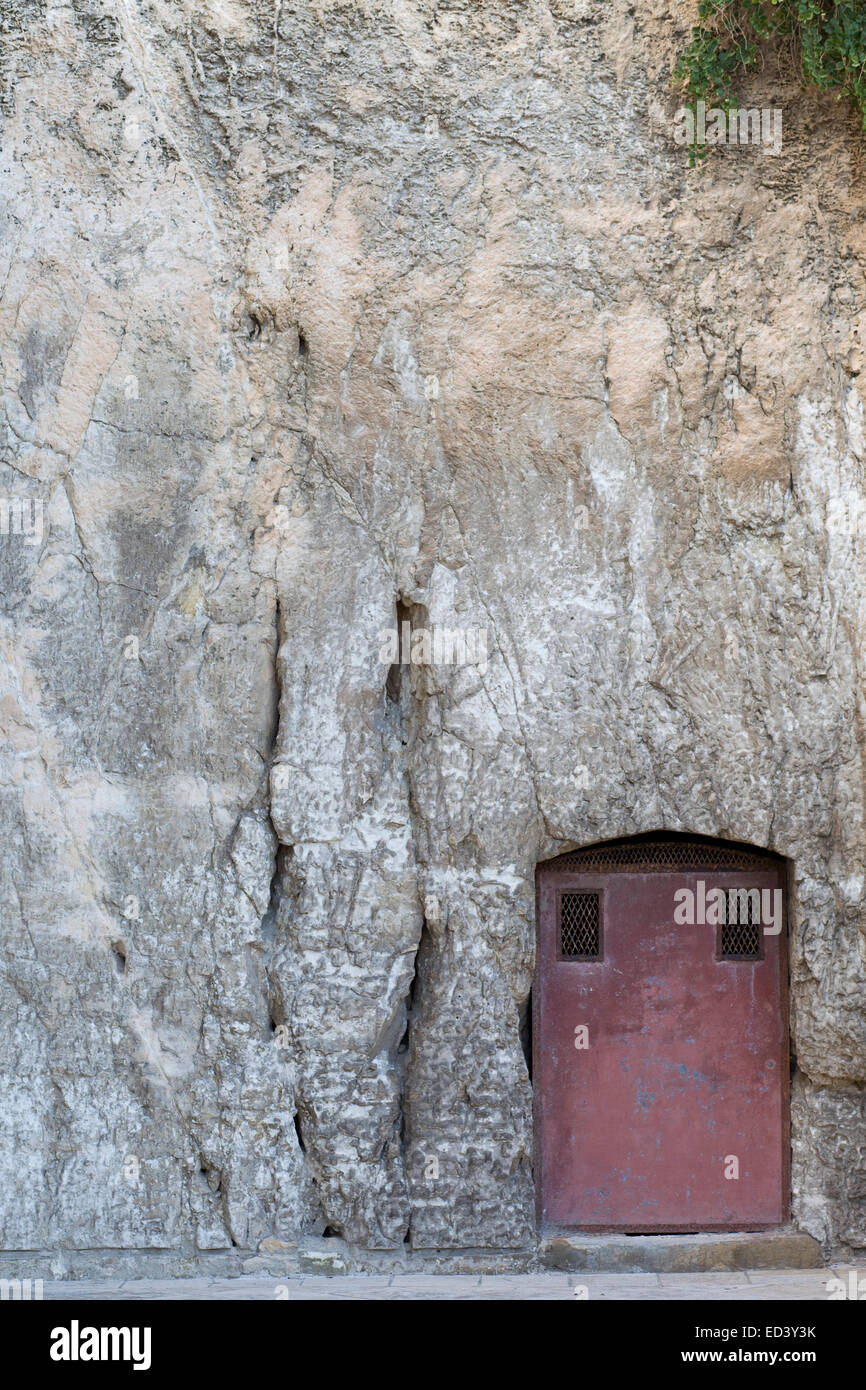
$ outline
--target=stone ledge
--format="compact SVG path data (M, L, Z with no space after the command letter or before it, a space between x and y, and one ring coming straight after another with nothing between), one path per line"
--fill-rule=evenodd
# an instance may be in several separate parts
M818 1244L808 1235L787 1228L768 1232L649 1236L595 1235L571 1231L544 1231L532 1249L461 1249L372 1251L351 1247L341 1239L304 1236L297 1243L266 1239L257 1250L225 1252L209 1255L199 1252L162 1250L0 1251L0 1277L72 1281L102 1279L120 1280L206 1278L233 1279L246 1275L282 1279L313 1274L335 1277L353 1275L434 1276L528 1275L546 1270L622 1273L701 1273L769 1269L813 1269L826 1267Z
M539 1257L542 1265L551 1269L628 1273L687 1273L771 1269L812 1269L826 1266L820 1247L810 1235L787 1229L757 1232L632 1236L617 1234L589 1234L578 1232L546 1232L539 1241Z

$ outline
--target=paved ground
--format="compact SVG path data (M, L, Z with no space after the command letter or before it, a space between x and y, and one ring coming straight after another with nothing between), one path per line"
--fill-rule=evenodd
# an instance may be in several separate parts
M185 1279L106 1281L44 1281L44 1299L173 1300L481 1300L573 1300L578 1296L592 1300L827 1301L827 1281L840 1277L848 1287L848 1266L829 1269L753 1271L735 1273L665 1274L544 1273L521 1275L396 1275L312 1276L281 1278L246 1276L235 1279Z

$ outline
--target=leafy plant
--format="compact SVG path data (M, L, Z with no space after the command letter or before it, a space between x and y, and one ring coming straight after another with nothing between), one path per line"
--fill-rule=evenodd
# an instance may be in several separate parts
M847 98L859 113L866 131L866 0L701 0L698 9L699 24L692 29L691 38L675 69L675 79L684 86L687 102L692 106L700 100L729 112L736 78L758 67L767 45L772 45L785 68L799 73L805 85L836 92L839 100ZM708 152L691 146L690 163Z

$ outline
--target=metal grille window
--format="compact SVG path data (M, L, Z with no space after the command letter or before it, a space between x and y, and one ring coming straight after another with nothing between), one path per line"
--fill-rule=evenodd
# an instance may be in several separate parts
M601 958L600 899L599 893L561 893L560 898L560 955L562 959L577 960L597 960Z
M728 889L726 893L726 920L720 930L720 957L727 959L756 959L760 957L761 933L760 890L744 890Z

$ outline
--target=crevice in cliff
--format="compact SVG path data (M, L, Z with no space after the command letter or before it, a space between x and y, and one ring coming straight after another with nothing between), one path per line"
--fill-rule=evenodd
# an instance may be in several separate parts
M274 609L274 694L269 735L268 762L271 767L276 752L279 729L282 694L282 678L280 664L280 650L285 635L280 596L276 593Z
M406 602L399 594L396 601L396 629L392 631L391 642L393 661L389 669L386 689L392 701L398 702L403 688L402 676L405 669L414 665L417 669L431 664L432 633L428 609L423 604Z
M396 1051L397 1059L401 1059L404 1071L408 1056L414 1011L419 1003L419 992L422 986L421 975L422 953L426 955L427 945L432 938L425 918L422 925L414 957L414 969L404 1001L404 1027Z
M267 983L267 992L269 1000L273 997L269 974L270 956L275 942L277 921L281 902L284 895L283 886L286 862L291 854L291 847L277 845L269 888L268 905L261 919L260 932L265 952L265 976ZM273 1007L271 1013L273 1019Z
M270 1036L269 1041L282 1061L289 1061L292 1055L292 1042L288 1025L289 1011L278 972L273 967L280 929L280 919L287 899L292 893L289 885L290 867L294 852L293 846L281 843L273 812L273 791L282 789L282 784L273 773L278 749L283 686L280 650L286 635L280 597L277 592L274 608L274 644L273 655L274 671L273 702L266 761L266 789L268 813L277 841L270 882L267 908L261 920L260 930L263 949L264 984ZM297 1098L293 1093L289 1102L291 1106L291 1120L311 1190L317 1192L316 1178L309 1172L309 1162Z
M282 693L282 680L280 664L280 649L284 634L280 597L276 594L274 610L274 677L273 698L266 759L266 782L265 791L268 815L278 841L274 859L269 889L268 905L261 923L261 932L265 948L265 975L268 997L271 993L269 973L269 951L272 946L284 863L284 848L280 843L273 816L271 781L278 742Z
M417 974L417 952L415 962L415 971L403 1004L403 1029L395 1050L394 1063L398 1074L400 1123L399 1128L399 1140L402 1153L405 1149L406 1128L405 1119L405 1098L409 1055L412 1011Z
M411 1186L407 1161L409 1141L409 1128L407 1124L408 1093L410 1062L410 1048L413 1042L412 1033L422 1004L424 983L423 972L428 952L431 947L433 939L425 917L423 921L414 956L414 970L404 1002L404 1026L394 1059L398 1075L399 1097L399 1121L398 1140L410 1212L410 1221L404 1237L404 1244L411 1245Z
M199 1173L203 1176L210 1191L216 1196L220 1195L222 1190L222 1175L219 1169L209 1162L204 1154L199 1154Z
M411 631L411 608L398 598L396 602L396 660L389 667L385 685L387 697L395 704L399 704L402 692L403 656L402 647L404 634L408 636ZM410 654L406 651L406 658Z
M519 1038L527 1068L528 1077L531 1085L533 1074L532 1034L532 988L519 1009Z
M300 1118L300 1113L296 1110L293 1118L293 1122L297 1138L300 1151L306 1155L306 1147L304 1142Z
M414 1008L421 983L420 968L420 961L422 950L432 939L429 927L425 917L423 921L415 956L415 967L412 979L410 983L407 998L407 1007L410 1014Z

